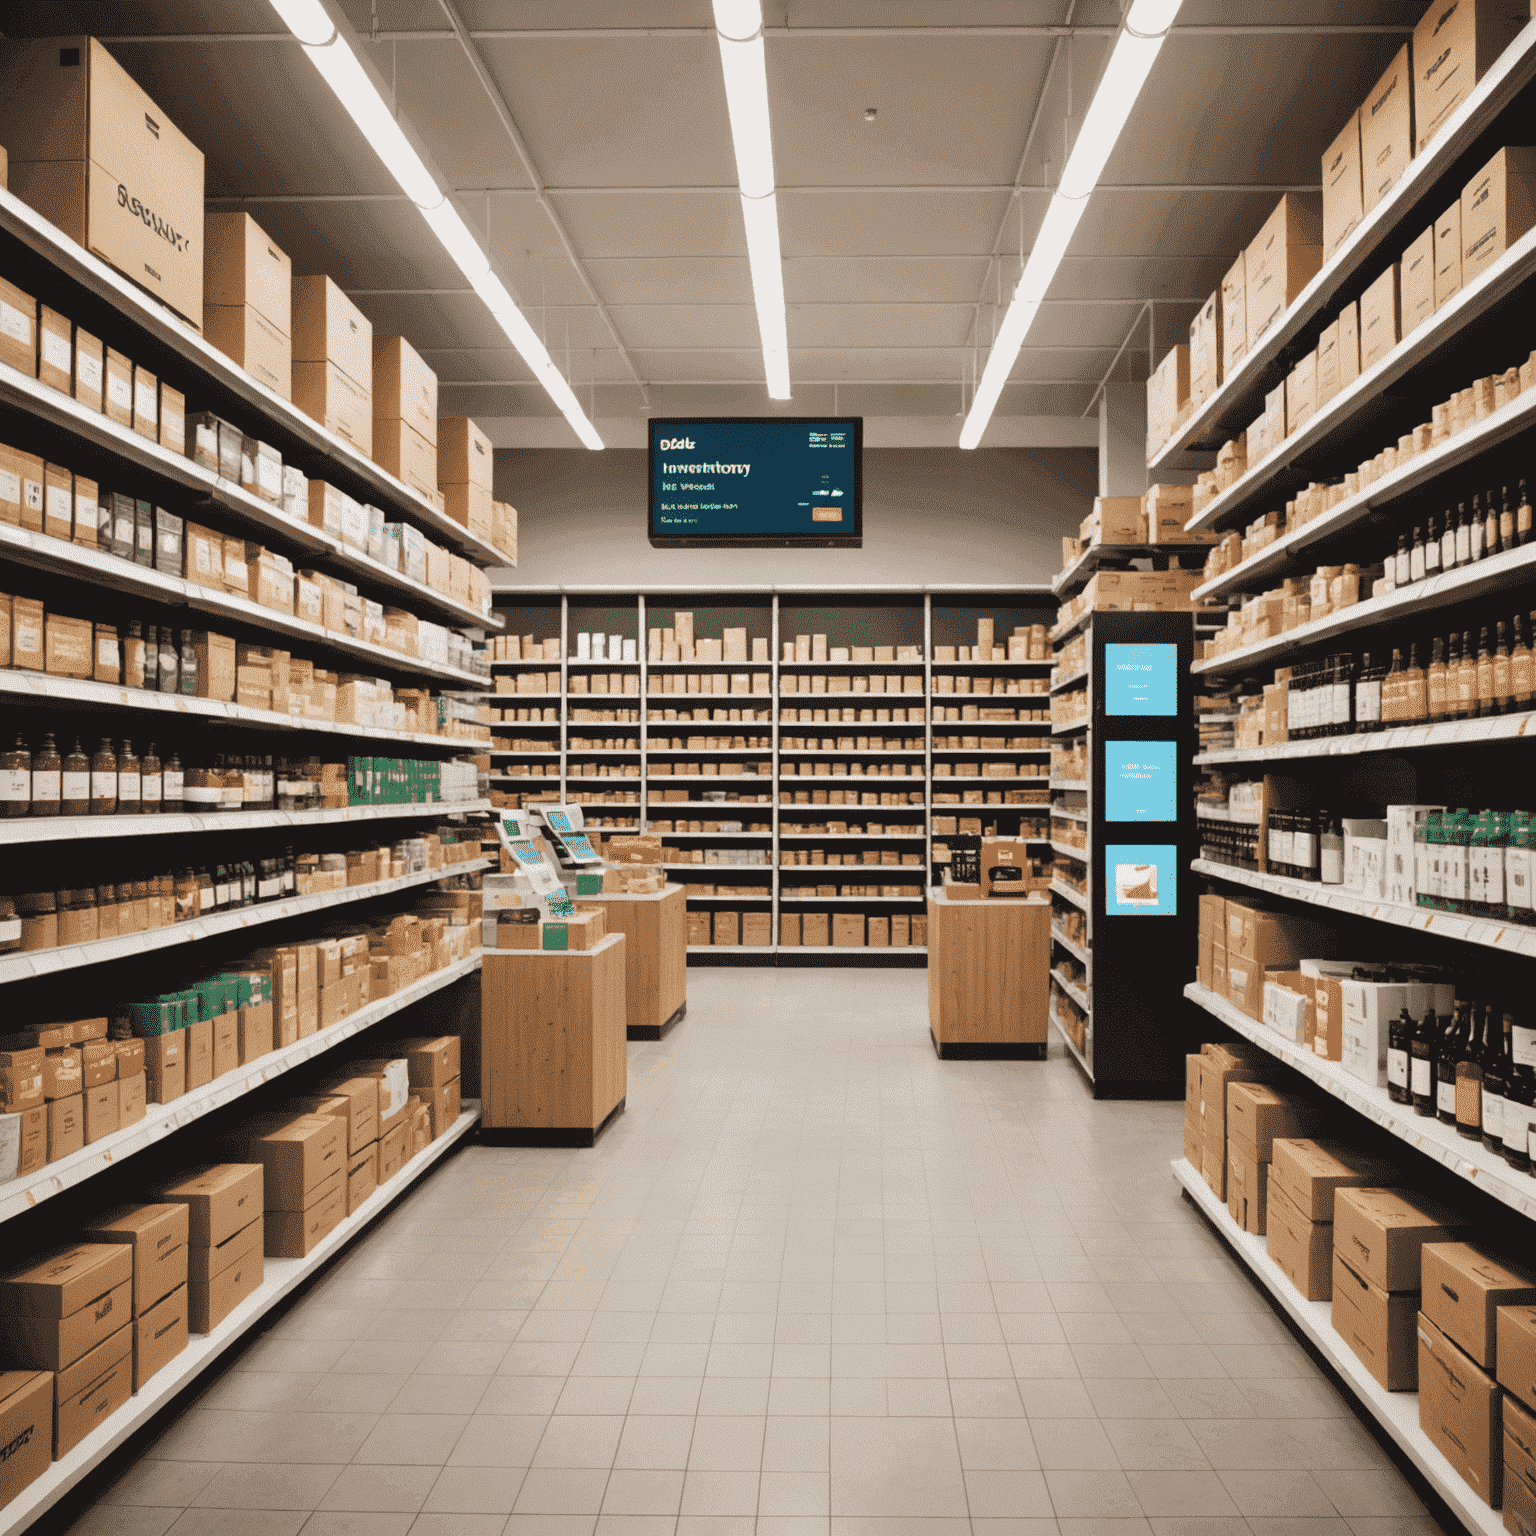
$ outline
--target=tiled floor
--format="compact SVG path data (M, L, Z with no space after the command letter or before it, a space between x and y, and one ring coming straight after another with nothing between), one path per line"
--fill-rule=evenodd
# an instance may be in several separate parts
M81 1536L818 1536L1424 1536L1437 1529L1397 1471L1186 1202L1167 1169L1180 1144L1180 1104L1094 1104L1071 1063L939 1063L928 1042L923 971L693 969L689 1018L663 1043L630 1045L629 1109L593 1151L467 1149L434 1174L206 1392L75 1528Z

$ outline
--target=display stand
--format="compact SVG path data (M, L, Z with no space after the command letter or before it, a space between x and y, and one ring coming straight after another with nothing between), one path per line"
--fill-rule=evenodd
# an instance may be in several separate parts
M686 1013L687 920L684 890L680 884L667 884L660 893L613 893L576 896L582 906L600 906L605 913L608 932L626 935L626 996L627 1038L631 1040L660 1040Z
M1011 898L952 901L936 886L928 892L928 961L930 1032L937 1054L944 1059L1014 1058L1044 1059L1047 1052L1047 999L1050 935L1050 909L1047 901Z
M589 951L484 950L482 960L482 1140L505 1145L589 1146L624 1105L627 1088L626 1049L626 939L622 933L608 935Z

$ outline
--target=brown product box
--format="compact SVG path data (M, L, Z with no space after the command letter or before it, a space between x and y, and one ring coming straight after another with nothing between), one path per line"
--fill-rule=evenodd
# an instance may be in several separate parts
M271 320L252 305L227 305L210 303L205 312L205 335L208 341L258 381L286 400L293 399L293 364L290 338Z
M1269 1070L1256 1054L1250 1055L1251 1047L1240 1047L1207 1045L1202 1049L1200 1095L1203 1148L1202 1169L1210 1186L1219 1199L1225 1201L1227 1089L1231 1082L1263 1080Z
M1363 211L1368 213L1385 197L1413 159L1412 88L1409 45L1405 43L1364 101L1359 112L1363 202Z
M1273 913L1229 898L1225 903L1226 927L1225 945L1230 952L1264 966L1289 966L1311 953L1316 953L1329 943L1327 925L1290 913Z
M1414 1390L1418 1385L1418 1355L1415 1346L1415 1320L1418 1315L1419 1297L1417 1293L1389 1293L1370 1282L1346 1262L1337 1246L1334 1252L1332 1282L1332 1326L1386 1391Z
M1247 1159L1267 1164L1274 1159L1273 1145L1276 1137L1292 1137L1302 1134L1314 1115L1312 1107L1294 1095L1277 1090L1265 1083L1234 1081L1228 1087L1226 1133L1229 1149L1234 1145Z
M1401 336L1406 337L1419 325L1431 318L1435 308L1435 231L1432 225L1413 241L1405 251L1399 265L1399 303Z
M1221 383L1222 327L1221 292L1217 289L1196 314L1190 329L1190 398L1197 404L1208 398Z
M1239 252L1238 256L1223 278L1221 287L1222 334L1221 339L1222 377L1227 380L1246 352L1247 338L1246 309L1246 252Z
M411 427L409 423L396 418L383 418L375 416L372 425L372 453L375 463L423 495L429 496L437 489L437 451L435 446Z
M1423 1311L1431 1322L1477 1364L1488 1371L1496 1371L1497 1317L1499 1307L1536 1304L1536 1287L1528 1275L1503 1265L1469 1243L1427 1243L1422 1256Z
M46 1086L49 1079L46 1053L42 1047L25 1047L15 1050L0 1050L0 1113L14 1113L42 1105L47 1097Z
M1536 1536L1536 1417L1515 1398L1505 1395L1501 1403L1503 1436L1503 1499L1505 1528L1519 1536Z
M1287 377L1285 397L1286 403L1286 434L1290 435L1298 430L1315 411L1317 403L1317 354L1315 350L1303 357Z
M16 1176L24 1177L41 1169L48 1161L48 1142L47 1137L48 1105L41 1105L16 1112L19 1123Z
M87 1224L82 1233L92 1243L124 1243L132 1251L133 1313L140 1316L187 1280L189 1222L186 1205L167 1203L123 1206L106 1213Z
M40 305L38 315L36 375L40 381L64 393L71 392L73 382L72 327L69 319L45 305ZM7 326L0 326L0 356L4 356L4 349L15 344Z
M1335 1142L1287 1137L1273 1141L1272 1189L1277 1186L1305 1219L1330 1224L1334 1221L1336 1190L1350 1187L1382 1186L1392 1171L1384 1165L1362 1157L1355 1149Z
M274 1047L274 1012L272 1003L242 1008L238 1011L236 1033L238 1051L237 1065L247 1065L272 1051Z
M367 396L372 395L373 339L372 326L359 309L328 276L319 275L293 276L291 283L291 337L297 402L298 368L300 364L332 364ZM372 411L366 412L371 423Z
M1321 198L1311 194L1286 193L1245 251L1245 293L1247 344L1250 349L1268 330L1320 269L1322 256Z
M135 432L154 441L159 441L159 382L157 377L141 365L135 365L133 385L133 416L132 427Z
M346 1214L351 1216L376 1191L378 1180L377 1143L370 1143L366 1147L348 1157L346 1188Z
M88 1090L115 1080L118 1076L115 1043L108 1040L90 1039L80 1045L82 1087Z
M1329 1301L1332 1296L1333 1229L1331 1223L1310 1221L1298 1211L1276 1179L1272 1165L1267 1189L1267 1253L1307 1301Z
M16 595L11 600L12 617L10 655L12 668L43 671L45 658L45 613L41 600Z
M491 525L491 493L488 488L471 484L454 484L439 487L443 500L443 509L449 518L478 535L488 536ZM437 473L442 474L441 462Z
M180 1032L183 1036L184 1081L186 1090L190 1091L210 1083L214 1078L213 1055L213 1025L211 1020L195 1020Z
M1416 1370L1419 1393L1419 1426L1473 1491L1495 1509L1501 1504L1503 1460L1501 1393L1496 1381L1460 1350L1423 1312L1416 1314Z
M303 1114L274 1125L258 1121L259 1133L242 1142L242 1150L251 1162L260 1162L264 1168L264 1208L267 1213L303 1211L313 1200L313 1192L328 1179L344 1171L347 1153L345 1124L333 1115Z
M1176 428L1181 412L1189 405L1189 348L1187 344L1179 344L1171 348L1154 370L1147 383L1148 443L1156 447L1166 441Z
M1536 147L1510 147L1502 148L1465 187L1461 200L1462 283L1470 284L1531 229L1536 219Z
M1320 409L1338 393L1340 387L1339 323L1336 319L1322 329L1320 333L1316 355L1316 375L1315 398L1316 407Z
M1095 499L1093 512L1088 520L1092 525L1090 542L1108 544L1140 544L1146 542L1146 515L1144 498L1140 496L1128 497L1101 497Z
M152 1308L136 1315L133 1327L133 1391L138 1393L149 1380L187 1347L189 1332L188 1290L185 1282L158 1301Z
M830 947L830 918L828 913L803 913L801 917L802 941L803 947Z
M781 913L779 920L779 946L801 947L801 918L798 913L790 914Z
M1463 1225L1451 1214L1410 1191L1400 1189L1345 1187L1335 1192L1335 1247L1359 1274L1381 1290L1395 1292L1420 1291L1422 1246L1454 1239Z
M435 1139L456 1122L461 1112L461 1084L459 1078L454 1078L448 1083L439 1087L417 1089L424 1100L429 1113L430 1137Z
M100 413L104 410L105 349L101 340L76 326L74 335L72 396L80 403Z
M188 1288L189 1329L192 1333L208 1334L260 1286L264 1277L263 1246L263 1219L258 1215L247 1227L232 1235L215 1250L192 1250Z
M412 1037L396 1041L393 1046L408 1063L408 1081L413 1088L425 1086L439 1087L460 1076L461 1064L461 1043L458 1035L444 1035L433 1037Z
M104 390L105 414L112 420L125 427L131 427L133 398L132 383L133 364L130 359L109 346L106 350Z
M1186 1159L1197 1172L1202 1170L1203 1126L1200 1101L1200 1086L1201 1056L1197 1054L1186 1055L1186 1081L1184 1131L1184 1150Z
M379 1129L379 1080L372 1076L352 1076L323 1084L323 1092L329 1095L344 1097L349 1104L348 1137L348 1152L355 1153L378 1139Z
M865 917L862 913L837 912L832 915L832 946L837 947L864 947L866 942Z
M12 1364L57 1371L77 1360L124 1324L132 1312L132 1252L118 1243L85 1243L57 1251L0 1280L0 1322L7 1359Z
M304 1258L347 1216L348 1184L346 1161L343 1157L332 1174L306 1195L307 1204L300 1208L269 1211L264 1218L265 1232L264 1240L266 1257Z
M373 372L372 385L375 420L396 419L412 429L419 438L435 450L438 439L438 382L436 374L402 336L374 336L373 341Z
M84 1145L84 1112L83 1093L50 1101L46 1106L47 1116L47 1161L53 1162L82 1149Z
M234 638L205 631L193 631L193 644L198 664L198 696L229 702L234 700L236 688L236 646Z
M66 1369L60 1371L55 1380L53 1451L55 1460L65 1456L105 1418L128 1401L132 1393L133 1328L126 1318L121 1326Z
M178 1056L164 1066L146 1065L146 1091L149 1102L159 1105L166 1105L187 1093L185 1058Z
M89 621L48 613L44 619L44 670L53 675L84 679L92 678L95 670L92 626Z
M1361 371L1368 369L1393 350L1400 338L1399 267L1393 263L1369 286L1359 300L1359 358Z
M396 1175L405 1163L410 1133L409 1123L402 1121L382 1137L379 1143L379 1183L383 1184Z
M31 377L38 377L37 300L10 282L0 279L0 360Z
M1526 1305L1501 1306L1496 1313L1496 1343L1497 1377L1501 1385L1529 1406L1536 1407L1536 1306Z
M83 1100L84 1137L86 1145L90 1145L119 1130L121 1125L119 1087L115 1078L111 1081L84 1091Z
M207 306L250 307L284 338L290 334L292 302L292 262L247 212L213 212L205 214L204 239L204 296Z
M48 1469L52 1456L53 1432L54 1378L50 1372L0 1371L0 1443L9 1448L9 1453L0 1464L0 1507L6 1506Z
M440 418L437 425L436 441L438 452L438 483L445 491L449 486L473 485L488 493L492 490L493 450L489 439L472 420L464 417Z
M1434 305L1437 310L1449 302L1463 287L1462 268L1461 204L1458 199L1434 224L1435 271L1434 284Z
M739 913L718 910L713 916L712 941L715 946L734 946L740 944L739 923Z
M1227 1158L1227 1207L1232 1218L1245 1232L1262 1236L1266 1231L1266 1210L1269 1164L1252 1158L1229 1140Z
M366 456L372 457L372 401L367 389L333 362L295 360L292 365L292 402L327 430L344 439Z
M198 327L202 326L204 158L202 154L95 39L79 36L11 42L0 53L0 138L10 150L9 189L57 226Z
M45 1050L43 1062L44 1097L47 1101L75 1096L83 1092L83 1073L81 1048L76 1045Z
M215 1249L259 1217L263 1208L263 1166L259 1163L231 1163L206 1166L159 1192L162 1200L188 1205L189 1214L189 1244L192 1249Z
M1359 223L1364 214L1361 151L1360 111L1355 111L1322 157L1322 244L1324 260L1328 259Z
M1444 0L1424 10L1412 37L1414 125L1418 152L1422 152L1507 46L1531 14L1516 0Z

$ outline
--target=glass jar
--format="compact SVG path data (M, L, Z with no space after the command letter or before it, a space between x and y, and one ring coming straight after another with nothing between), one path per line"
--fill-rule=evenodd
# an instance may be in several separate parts
M23 817L30 814L32 789L32 755L23 737L18 733L14 746L0 755L0 817Z
M141 764L132 747L131 741L125 739L117 756L118 774L118 785L116 815L139 815L141 810Z
M61 761L53 732L45 732L42 744L33 755L32 770L32 815L37 816L56 816L60 814L61 802Z
M175 875L173 896L174 902L173 916L176 923L189 921L199 916L199 882L197 874L189 867L185 867Z
M60 811L63 816L84 816L90 813L90 757L85 754L77 737L71 750L63 759L61 769Z
M141 809L144 814L160 814L163 792L163 779L162 764L157 754L155 742L151 742L141 762Z
M90 769L90 798L89 811L91 815L103 815L114 814L116 810L118 790L118 768L117 759L109 738L103 737L96 752L92 757Z
M103 939L120 937L123 931L121 924L121 914L116 885L99 885L96 890L96 901L98 913L98 936Z
M21 937L20 948L24 950L37 950L58 947L58 918L56 898L52 891L18 894L15 904L21 916Z

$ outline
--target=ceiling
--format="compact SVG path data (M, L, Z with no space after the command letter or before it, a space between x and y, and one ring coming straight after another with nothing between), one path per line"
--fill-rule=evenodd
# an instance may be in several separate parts
M767 402L710 0L342 0L365 50L610 444L639 444L646 414L858 413L884 424L869 440L955 441L961 408L1044 209L1071 127L1085 110L1120 16L1119 0L765 0L767 55L794 400ZM1145 379L1149 357L1185 335L1192 313L1286 187L1317 187L1320 155L1424 9L1416 0L1187 0L1003 392L988 442L1070 440L1069 420L1093 412L1101 379ZM384 333L403 333L440 373L443 411L495 422L498 443L572 445L577 441L320 79L263 0L119 0L42 4L12 0L5 29L14 35L93 29L207 156L207 196L248 208L304 272L330 272ZM461 19L480 69L449 23Z

